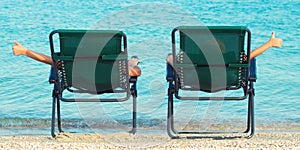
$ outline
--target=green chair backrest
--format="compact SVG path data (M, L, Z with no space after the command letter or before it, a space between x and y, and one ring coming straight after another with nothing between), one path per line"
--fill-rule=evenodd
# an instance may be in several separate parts
M179 63L176 65L180 75L181 88L190 87L193 89L198 89L209 92L212 92L225 89L232 86L239 88L241 83L241 67L248 67L248 64L243 64L245 34L247 29L246 27L238 26L182 26L178 28L180 32L180 46Z
M126 71L127 51L122 51L122 40L123 32L120 31L110 30L59 30L58 31L60 42L60 52L55 54L57 55L52 58L54 59L62 61L62 77L65 87L74 87L79 89L100 92L111 90L115 88L123 88L127 85L123 82L126 80Z

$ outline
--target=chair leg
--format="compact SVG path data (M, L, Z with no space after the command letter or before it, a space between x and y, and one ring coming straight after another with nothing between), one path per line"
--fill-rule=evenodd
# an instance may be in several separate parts
M173 139L178 139L179 137L180 136L175 136L174 133L176 133L176 132L174 128L174 121L173 114L174 116L173 105L173 94L169 94L168 97L168 105L167 120L167 132L170 138L171 137Z
M133 116L132 126L132 130L128 132L134 134L136 133L136 123L137 125L136 116L136 110L137 110L136 106L137 108L136 103L136 96L133 96L133 112L132 116L133 114L132 118Z
M55 97L53 97L52 108L52 113L51 128L51 134L54 139L55 136L55 114L56 104L57 98Z
M244 133L248 133L251 129L251 99L249 95L248 105L248 109L247 120L247 127L245 131L244 132Z
M249 126L250 129L249 130L250 134L245 138L249 138L253 137L255 128L254 117L254 95L253 90L249 95L249 104L250 102L249 111L250 113L249 118L248 120L250 121Z
M174 105L173 96L172 94L171 101L171 106L170 104L171 108L171 111L170 109L171 113L171 129L173 133L177 134L179 132L175 130L174 125Z
M175 139L181 138L175 134L223 134L222 132L218 133L218 132L180 132L176 131L174 127L174 109L173 94L168 94L168 103L167 122L167 132L170 138ZM252 91L250 92L249 93L248 109L247 120L247 129L243 132L245 133L249 133L249 135L244 138L251 138L254 134L254 92ZM213 138L220 139L225 138L220 136L221 137L215 136L217 137L211 136L188 136L185 138ZM229 139L232 138L242 138L242 136L238 136L236 137L225 137Z
M137 107L136 102L137 95L136 84L136 80L135 82L131 82L133 83L130 90L131 94L133 98L133 112L132 116L133 114L132 119L133 119L132 122L132 127L131 131L128 132L134 134L136 133L136 127L137 123L136 118Z
M57 116L58 128L59 132L63 132L61 124L61 119L60 106L60 101L58 98L57 103Z

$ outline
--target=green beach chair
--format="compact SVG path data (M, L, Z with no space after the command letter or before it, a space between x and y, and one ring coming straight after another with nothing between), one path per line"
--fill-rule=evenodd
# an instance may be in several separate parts
M212 134L216 137L220 137L228 132L190 131L179 131L174 128L174 97L179 100L196 100L200 101L215 100L231 100L236 101L248 99L248 106L247 125L245 131L239 132L229 132L231 133L245 133L248 138L252 137L254 133L254 106L253 108L254 91L253 84L256 80L255 63L255 59L253 59L251 63L249 57L244 57L250 55L250 47L251 35L250 30L242 26L182 26L175 28L172 32L172 45L173 65L167 64L167 81L169 82L168 97L168 103L167 130L168 134L171 138L188 137L204 137L209 134ZM183 95L185 91L197 93L189 95L190 94ZM229 91L234 92L233 96L227 96ZM176 45L180 45L180 50L176 49ZM214 94L217 93L221 93L225 91L225 94ZM175 38L179 36L179 40ZM245 46L247 50L243 50Z
M52 74L49 79L50 83L54 83L52 112L51 135L55 137L56 112L57 114L57 122L59 132L63 132L61 126L60 101L69 102L120 102L127 101L131 96L133 97L132 124L132 129L130 132L134 134L136 130L136 99L137 95L136 88L137 77L129 77L128 67L127 40L126 36L122 31L108 30L54 30L49 36L51 53L53 61ZM103 97L90 98L93 96L87 96L87 98L79 96L68 96L69 93L76 93L80 95L98 95ZM118 93L118 96L112 96L112 93Z

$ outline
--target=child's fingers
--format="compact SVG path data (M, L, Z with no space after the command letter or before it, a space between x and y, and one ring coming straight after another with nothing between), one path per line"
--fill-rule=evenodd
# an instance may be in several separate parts
M21 44L16 41L14 41L14 45L19 46L21 46Z

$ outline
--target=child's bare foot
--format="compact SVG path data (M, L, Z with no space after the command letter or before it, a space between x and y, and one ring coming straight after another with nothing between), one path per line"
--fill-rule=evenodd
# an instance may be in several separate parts
M168 64L173 65L173 55L171 54L169 54L166 59L167 63L170 63Z
M138 57L134 56L129 60L128 60L129 76L140 76L141 74L141 70L139 66L138 65L139 62Z
M129 68L129 76L140 76L141 74L141 70L139 66L134 66L133 68Z
M14 45L12 47L13 54L16 56L23 55L25 55L27 50L29 50L16 41L14 41Z

